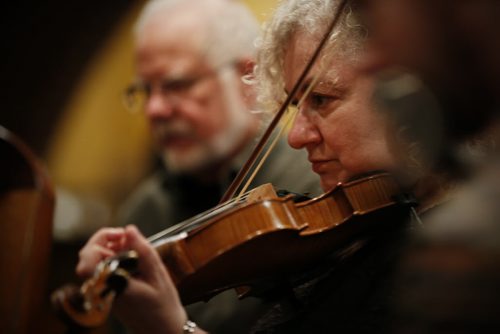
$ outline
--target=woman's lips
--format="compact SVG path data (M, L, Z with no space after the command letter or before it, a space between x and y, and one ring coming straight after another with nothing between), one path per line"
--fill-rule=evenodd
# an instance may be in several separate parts
M320 173L324 172L328 170L328 165L330 161L328 160L314 160L316 161L311 161L312 166L312 170L316 173Z

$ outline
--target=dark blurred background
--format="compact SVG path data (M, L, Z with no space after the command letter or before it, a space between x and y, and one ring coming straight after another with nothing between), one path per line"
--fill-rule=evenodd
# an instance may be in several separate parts
M151 170L154 161L146 123L142 115L128 114L121 104L120 93L133 78L133 23L146 0L83 1L73 0L30 1L3 2L1 11L0 28L3 36L0 69L2 76L0 83L1 101L0 124L15 134L30 147L45 167L54 186L56 201L46 303L39 329L39 333L64 333L66 328L55 315L49 303L48 293L68 282L77 283L74 268L78 259L78 251L92 233L100 227L112 224L115 210L137 183ZM272 11L276 1L259 0L244 0L261 20ZM109 333L109 326L92 332Z
M1 100L0 124L16 134L31 148L47 167L56 187L56 197L59 197L59 183L57 171L52 172L49 161L53 143L62 125L65 113L71 113L72 108L68 106L93 60L103 51L127 16L134 16L130 12L135 10L141 2L124 0L106 1L89 0L81 1L49 0L51 1L21 1L3 2L0 23L3 39L0 66L2 77L0 81ZM63 284L75 279L73 272L78 250L84 241L83 235L71 236L62 240L54 240L49 272L49 292ZM39 328L41 333L61 333L66 330L51 310L47 300L44 319ZM76 199L80 197L78 186L70 190ZM95 332L107 332L106 327ZM132 68L124 68L125 72Z
M0 66L1 74L2 110L0 114L0 123L19 135L38 154L42 156L47 152L49 141L69 96L93 55L101 49L115 27L134 2L124 0L104 1L91 0L83 1L65 1L61 0L39 1L4 1L0 22L4 38Z

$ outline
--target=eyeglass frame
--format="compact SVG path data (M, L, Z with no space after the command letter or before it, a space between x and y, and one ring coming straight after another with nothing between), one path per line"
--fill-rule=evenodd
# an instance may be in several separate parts
M160 93L163 98L171 94L178 96L189 93L197 84L217 74L226 67L235 65L234 61L224 63L213 69L197 75L185 76L186 77L169 78L165 77L159 80L154 86L160 87ZM153 84L136 80L136 81L127 86L122 93L122 101L126 109L130 112L135 113L139 111L143 111L146 103L151 97L154 88ZM137 89L144 95L144 101L136 103L140 106L134 107L132 106L131 97Z

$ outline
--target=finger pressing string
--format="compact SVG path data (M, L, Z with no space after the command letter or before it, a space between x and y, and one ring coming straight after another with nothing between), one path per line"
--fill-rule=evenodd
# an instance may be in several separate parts
M79 255L80 260L76 268L76 272L78 276L84 277L88 277L92 275L97 264L103 260L116 254L113 250L96 244L95 244L85 246L80 252Z
M107 228L103 228L101 229L92 236L89 240L86 245L94 244L98 244L104 246L105 246L107 242L115 242L120 240L124 238L125 236L125 232L124 228L118 227L114 228L108 227Z

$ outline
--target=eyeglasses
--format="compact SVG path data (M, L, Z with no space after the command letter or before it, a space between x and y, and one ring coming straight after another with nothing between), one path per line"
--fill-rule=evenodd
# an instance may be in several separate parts
M197 85L203 81L215 75L224 67L229 64L225 64L212 71L208 71L199 75L173 78L165 78L155 83L137 81L128 86L123 92L122 99L126 109L132 112L138 112L144 110L144 107L156 88L163 98L168 98L172 101L180 101L180 100L192 98Z

